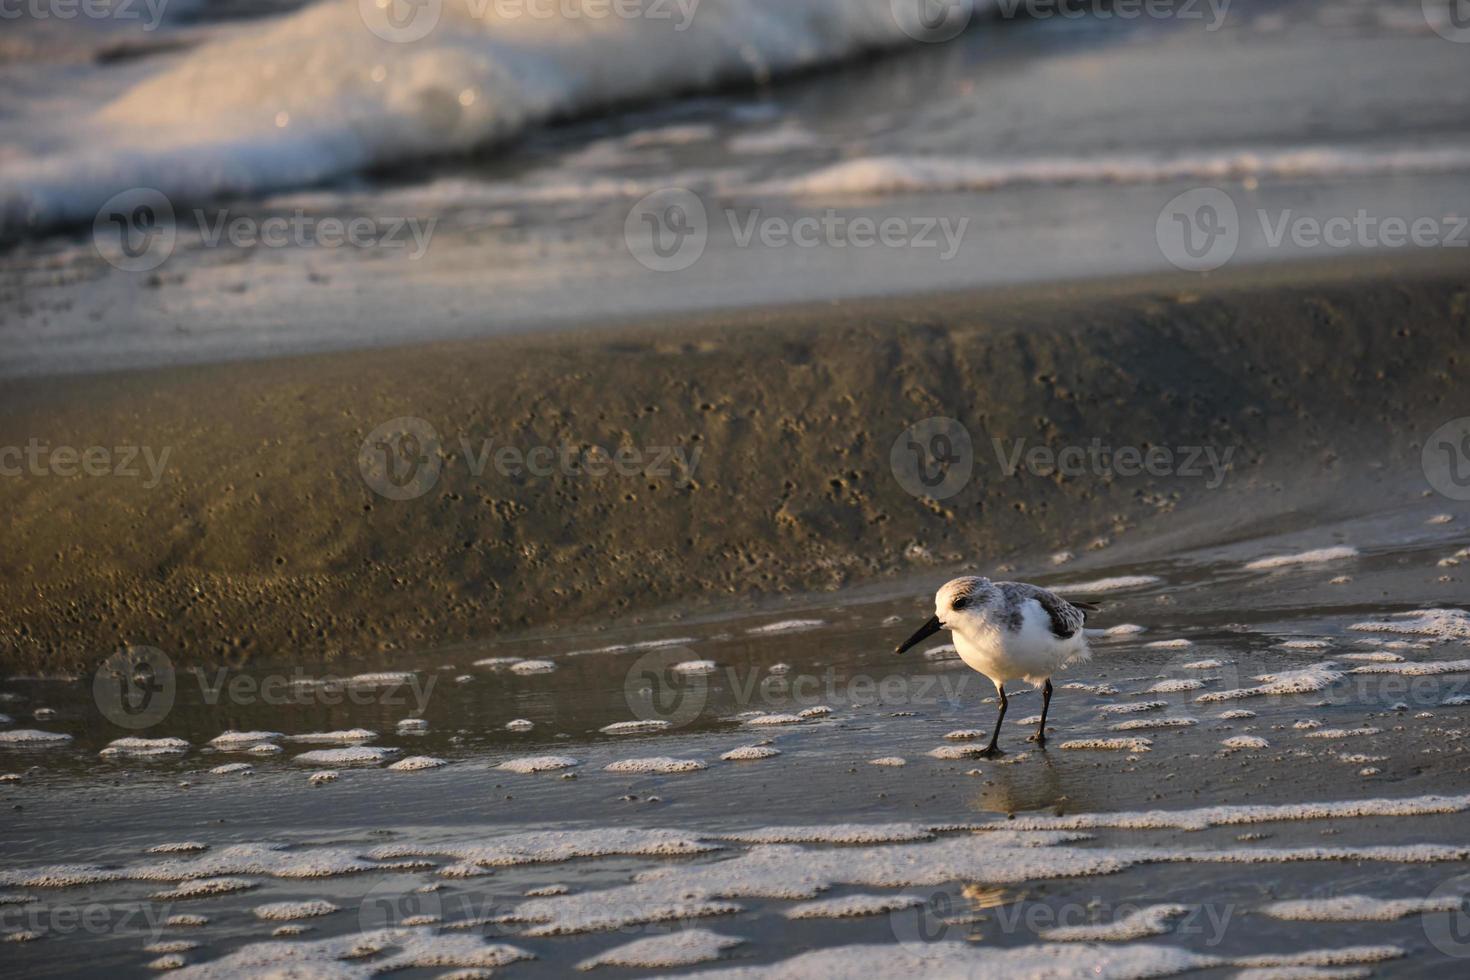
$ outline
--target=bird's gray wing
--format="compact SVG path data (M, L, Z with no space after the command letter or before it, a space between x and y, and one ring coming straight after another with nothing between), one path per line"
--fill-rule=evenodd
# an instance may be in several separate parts
M1024 583L1001 583L1000 587L1009 602L1019 603L1029 599L1035 599L1049 617L1053 634L1062 639L1070 638L1083 626L1086 616L1084 610L1047 590Z

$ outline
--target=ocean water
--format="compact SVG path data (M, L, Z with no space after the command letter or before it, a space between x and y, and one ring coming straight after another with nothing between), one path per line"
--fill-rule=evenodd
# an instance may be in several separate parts
M1131 17L1103 6L1082 17L1011 5L970 10L969 29L943 42L889 0L756 0L654 5L641 17L588 16L577 3L553 5L554 17L529 16L503 3L431 2L432 30L408 41L355 1L306 4L164 6L158 21L101 19L62 32L55 21L24 20L7 27L0 102L0 277L6 295L0 373L23 374L274 354L766 304L1341 256L1366 250L1464 247L1464 177L1470 170L1470 60L1434 4L1239 0ZM1192 255L1179 235L1230 231L1214 251ZM1433 224L1421 238L1378 234L1384 221ZM367 231L343 245L340 224L357 220ZM1309 232L1335 219L1342 234ZM259 234L273 220L295 230Z

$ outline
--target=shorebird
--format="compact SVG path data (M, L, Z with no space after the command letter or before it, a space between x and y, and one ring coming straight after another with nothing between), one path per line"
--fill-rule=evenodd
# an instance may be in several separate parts
M958 655L968 666L989 678L998 692L999 712L991 740L981 754L989 757L998 754L997 740L1007 708L1006 681L1022 680L1043 688L1043 707L1037 733L1028 739L1044 745L1046 717L1053 690L1050 678L1055 671L1091 659L1083 628L1087 614L1099 608L1089 602L1069 601L1045 589L1025 583L993 582L983 577L966 576L949 581L936 592L934 616L894 650L899 655L941 629L951 630Z

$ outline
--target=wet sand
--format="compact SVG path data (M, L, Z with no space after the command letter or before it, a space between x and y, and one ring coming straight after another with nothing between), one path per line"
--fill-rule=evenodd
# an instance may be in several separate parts
M1450 607L1464 592L1458 566L1441 564L1470 545L1470 512L1417 496L1389 501L1372 514L1117 563L1104 551L1040 577L1057 584L1130 576L1143 581L1105 594L1091 663L1060 677L1045 749L1026 743L1038 695L1016 688L998 760L972 757L981 739L949 736L991 726L994 693L936 643L901 659L888 652L920 617L932 576L756 614L692 616L680 624L379 658L341 670L283 662L199 677L180 670L165 714L141 730L103 722L91 681L9 680L3 684L11 726L73 736L55 748L0 748L0 769L22 777L0 785L9 812L0 842L0 894L26 896L3 908L6 931L42 934L7 948L7 961L28 976L69 976L100 968L141 977L161 955L234 976L296 961L313 976L365 975L398 955L416 977L526 954L506 975L556 977L630 942L674 936L684 949L719 946L696 929L732 939L723 965L810 974L810 961L785 962L816 949L838 976L859 963L945 975L1008 976L1046 960L1063 974L1235 976L1249 955L1274 963L1360 964L1382 976L1443 976L1464 961L1462 900L1470 887L1470 852L1465 843L1470 617L1450 612L1427 618L1406 611ZM362 744L446 764L419 772L296 762L304 753L333 747L300 736L362 729ZM1401 919L1322 921L1319 900L1354 895L1413 902ZM1158 927L1093 945L1064 941L1050 929L1107 925L1148 908ZM284 902L330 903L299 937L272 937L282 922L254 910ZM150 759L98 754L123 735L184 739L183 753ZM895 909L846 918L810 918L802 903L867 896ZM630 774L607 771L618 760L663 758L703 764L689 772ZM228 730L253 732L280 752L217 751L208 743ZM1316 676L1318 690L1248 694L1262 676ZM576 760L562 769L515 773L505 763L544 756ZM1323 561L1247 566L1328 547L1356 551ZM1147 738L1132 750L1080 750L1069 742ZM609 977L679 971L647 962L640 968L599 967ZM780 753L750 762L720 758L743 745ZM244 890L187 898L199 878ZM605 727L664 721L663 730L620 736ZM314 681L283 700L271 678ZM147 849L183 841L206 849L158 855ZM206 925L165 925L172 915L206 915ZM1272 903L1311 899L1306 910L1274 912ZM422 734L399 729L405 717L428 723ZM315 786L309 776L327 767L339 776ZM1238 738L1265 740L1260 748L1229 749ZM1167 717L1194 723L1140 729ZM1025 962L989 959L1011 949ZM233 762L251 772L211 773ZM709 673L679 667L708 659Z
M0 445L39 454L0 486L9 525L0 559L0 662L27 672L85 670L125 642L159 648L181 664L352 658L612 624L672 623L690 610L731 609L983 562L1018 560L1105 540L1120 558L1161 554L1171 542L1214 540L1378 509L1385 494L1424 488L1419 444L1437 425L1459 414L1469 324L1463 262L1447 254L1246 269L1209 277L1160 278L791 308L524 337L76 377L8 380L0 397ZM1056 451L1095 444L1230 453L1228 470L1128 476L1007 469L1016 448ZM958 419L970 435L969 480L941 500L901 473L906 428L934 415ZM595 458L606 476L574 472L559 461L565 448L574 467Z

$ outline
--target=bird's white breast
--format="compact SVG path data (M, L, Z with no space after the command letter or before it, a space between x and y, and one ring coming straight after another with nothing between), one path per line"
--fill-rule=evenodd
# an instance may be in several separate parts
M1034 684L1039 684L1070 662L1086 658L1088 654L1083 631L1079 629L1071 638L1058 638L1052 631L1050 618L1037 601L1032 598L1023 604L1020 630L1012 630L985 611L960 617L952 626L956 651L968 666L985 675L998 685L1011 680L1025 680Z

